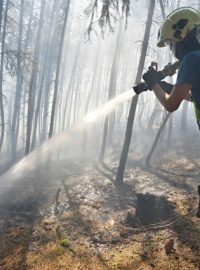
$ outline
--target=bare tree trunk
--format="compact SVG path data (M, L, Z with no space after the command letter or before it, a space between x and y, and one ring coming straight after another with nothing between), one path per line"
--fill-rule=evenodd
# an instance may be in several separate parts
M33 118L35 103L35 98L37 82L38 70L38 65L40 53L42 28L43 24L45 6L46 4L46 0L42 0L41 7L40 16L37 34L36 42L34 52L33 65L30 82L29 86L28 103L28 107L27 126L26 142L25 153L26 156L29 153L30 149L31 135Z
M147 155L146 164L144 165L149 166L150 159L153 154L155 150L161 134L167 122L170 117L170 113L168 116L168 112L166 116L166 117L163 122L159 129L157 135L156 133L156 137L154 143L148 156ZM168 135L167 139L168 145L169 145L171 137L172 129L172 117L169 125ZM160 3L163 19L165 18L165 13L164 6L162 0L159 1ZM180 3L181 2L177 2L177 7L179 7ZM171 59L171 54L170 57ZM172 81L171 82L172 84Z
M161 10L163 19L165 18L165 12L163 0L159 0Z
M3 78L4 66L5 48L5 41L7 26L8 9L10 1L8 0L7 0L5 9L4 22L2 37L1 48L1 53L0 70L0 107L1 121L0 126L1 124L0 144L0 152L1 152L3 144L4 139L5 127L5 119L4 112L3 95Z
M82 70L82 66L80 65L77 71L77 79L76 86L73 92L74 93L74 97L73 112L73 118L72 116L73 122L72 121L73 125L76 121L77 119L77 112L79 107L78 100L79 95L80 91L80 87L82 78L83 77Z
M28 47L28 43L30 38L31 31L31 27L33 19L34 11L35 0L33 0L32 2L31 0L31 5L30 9L31 11L28 23L28 27L26 33L26 37L24 47L24 51L26 52Z
M134 121L136 108L138 100L138 95L135 95L132 99L131 105L129 113L124 142L121 155L117 173L116 178L117 183L122 183L127 159L131 140L133 123ZM150 3L149 10L148 8L148 13L146 25L144 36L142 44L141 54L138 69L136 79L136 84L140 82L144 66L146 54L147 52L148 44L153 17L154 10L155 6L155 0L152 0L148 3Z
M155 140L149 153L147 156L145 163L145 167L146 166L148 167L150 163L150 160L154 151L156 147L160 136L169 118L171 114L172 113L167 113L164 120L163 121L162 125L161 125L155 138Z
M116 68L114 69L116 69L113 75L113 80L111 77L112 82L111 89L112 93L111 98L115 97L116 96L117 86L117 79L119 71L120 64L119 63L121 55L123 42L124 38L124 31L122 31L123 29L123 22L121 21L120 23L118 36L117 41L118 46L117 47L116 52L117 52L115 64ZM108 144L111 145L113 144L113 134L115 123L116 114L115 110L108 115L109 119L108 134Z
M50 55L50 59L49 59L47 68L46 73L45 87L44 94L44 104L42 121L43 125L42 126L42 132L40 140L42 143L48 136L47 137L48 131L48 125L49 107L49 102L51 90L52 78L54 71L54 65L53 56L54 48L56 45L55 39L53 39L51 43ZM54 33L55 35L55 30Z
M181 0L178 0L177 3L177 8L181 7L180 6Z
M159 109L160 107L161 109L161 106L156 97L155 99L154 108L152 113L148 124L147 127L148 132L151 131L152 131L153 125L157 115L157 113ZM164 20L166 15L165 14L165 9L164 5L163 0L159 0L160 6L161 11L163 20Z
M46 71L49 63L48 60L50 56L50 43L52 34L52 30L54 19L56 12L56 8L58 5L58 4L57 0L55 0L53 5L52 8L51 14L50 23L47 35L47 47L45 51L44 61L42 71L42 75L38 97L36 107L35 115L33 132L31 149L33 149L35 147L36 139L36 135L38 124L38 118L40 110L42 97L44 84L45 80Z
M187 128L187 114L189 102L188 101L184 101L182 110L181 121L181 129L183 130Z
M168 134L167 141L169 146L172 132L172 116L171 119L170 117L171 114L169 113L167 113L165 119L164 119L162 124L159 129L157 134L156 135L155 140L149 153L149 154L146 159L145 165L148 166L149 166L150 160L155 150L161 134L163 129L164 129L169 118L170 120ZM165 18L165 13L164 6L162 0L160 0L160 4L163 17L164 20ZM180 1L177 1L177 9L180 5ZM172 56L170 54L170 61L171 63L171 58ZM171 79L171 83L173 83L172 81L172 77Z
M167 138L167 146L169 146L171 142L172 133L173 127L173 114L171 114L171 117L169 119L169 124Z
M85 105L84 108L85 115L87 115L89 111L91 99L91 97L95 87L95 83L98 77L98 71L100 54L101 40L99 40L97 46L94 62L93 67L94 65L93 71L92 80L89 90L88 88L88 92ZM83 138L82 142L82 148L85 153L87 149L86 148L88 139L87 136L87 130L84 130Z
M3 10L3 6L4 0L0 0L0 33L2 29L2 24Z
M16 159L16 151L17 147L18 135L19 128L17 128L17 118L19 123L20 119L20 110L21 106L22 86L22 59L22 43L23 29L24 9L24 0L21 0L20 16L19 29L18 45L17 54L17 75L16 88L14 106L12 119L11 130L11 145L12 157L12 161L13 163Z
M116 84L119 66L118 64L119 62L120 52L122 41L121 42L122 27L122 23L121 21L119 31L117 36L116 43L115 51L113 56L113 60L111 70L110 80L109 85L108 100L112 99L116 94ZM109 125L112 121L114 122L115 116L115 112L108 115L105 118L103 136L100 154L99 157L99 161L102 162L104 158L107 140L108 131L109 129ZM110 126L111 130L110 131L110 138L112 137L113 127L114 129L114 124L113 122L111 127L111 124Z
M157 99L155 99L154 108L153 107L153 112L152 112L148 122L147 127L148 132L152 133L153 129L153 126L158 114L162 110L160 104Z
M54 92L53 97L52 107L51 112L51 116L49 134L49 138L51 138L53 134L54 124L55 114L57 99L59 83L60 74L60 70L61 66L63 49L64 43L65 34L67 25L68 15L70 7L70 4L71 0L68 0L67 7L66 6L64 21L62 30L61 41L59 51L58 61L57 66L56 75Z
M81 44L82 36L80 40L79 39L78 47L76 52L75 59L73 64L72 71L68 87L68 94L67 92L64 108L64 110L62 122L62 130L64 130L66 126L66 118L68 103L69 98L72 87L73 89L73 84L75 79L75 75L80 52Z

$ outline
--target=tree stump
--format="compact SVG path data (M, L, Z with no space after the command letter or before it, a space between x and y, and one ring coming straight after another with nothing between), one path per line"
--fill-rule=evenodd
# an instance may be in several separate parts
M137 200L136 211L135 215L142 225L148 225L157 222L163 221L169 219L171 216L174 206L169 202L167 200L164 196L157 196L148 193L144 194L139 193L138 195L137 193Z

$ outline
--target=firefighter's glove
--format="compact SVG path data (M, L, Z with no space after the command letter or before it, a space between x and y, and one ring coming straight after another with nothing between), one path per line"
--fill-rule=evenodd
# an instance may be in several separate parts
M152 89L157 83L158 85L161 79L160 75L155 69L151 68L147 71L147 72L143 74L143 78L144 80L148 85L150 90L152 90Z
M173 85L164 81L160 81L159 84L164 92L168 93L169 94L170 94L173 88Z

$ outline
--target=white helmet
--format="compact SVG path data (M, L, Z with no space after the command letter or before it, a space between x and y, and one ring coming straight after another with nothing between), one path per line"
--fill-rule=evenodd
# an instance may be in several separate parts
M200 25L200 13L196 10L190 7L182 7L175 10L166 17L161 26L158 35L158 39L157 46L159 47L163 47L167 45L168 43L181 41L187 36L189 32L195 28Z

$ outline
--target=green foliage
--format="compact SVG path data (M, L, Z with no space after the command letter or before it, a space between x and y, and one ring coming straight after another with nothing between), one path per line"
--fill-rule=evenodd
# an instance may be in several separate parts
M61 241L59 242L61 247L68 248L70 247L70 242L66 239L61 239L63 240L59 240Z
M56 229L56 234L59 239L61 240L62 237L61 228L59 224L57 225L55 231Z
M70 240L64 239L63 239L59 241L60 246L63 248L68 249L68 251L73 252L74 252L74 250L70 242L68 241Z
M56 227L55 231L56 231L57 238L59 239L58 243L60 248L63 248L61 249L59 249L57 250L59 251L55 253L59 253L59 252L62 253L62 250L63 249L67 249L72 252L74 252L73 248L72 248L71 244L68 239L64 238L63 238L61 230L61 226L58 224Z
M61 256L65 253L65 249L63 247L59 246L55 249L55 253L57 256Z

